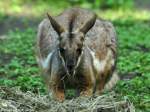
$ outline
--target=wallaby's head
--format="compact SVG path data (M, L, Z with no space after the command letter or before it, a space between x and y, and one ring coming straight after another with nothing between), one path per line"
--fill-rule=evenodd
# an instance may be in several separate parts
M48 16L48 17L50 21L52 26L57 33L58 33L59 37L59 44L58 46L59 54L63 61L66 69L69 74L73 74L80 61L80 56L81 58L82 51L84 40L85 35L90 29L94 24L96 19L95 15L91 18L92 19L83 24L78 28L75 30L73 30L74 19L70 19L69 26L67 30L64 29L63 26L62 26L53 18L49 15Z

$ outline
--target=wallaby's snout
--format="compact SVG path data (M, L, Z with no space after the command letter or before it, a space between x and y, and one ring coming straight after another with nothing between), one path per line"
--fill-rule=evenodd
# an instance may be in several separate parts
M65 68L66 68L68 73L71 75L73 75L74 72L76 67L77 67L77 65L79 58L81 55L81 51L79 49L83 49L82 48L83 47L82 46L77 46L77 44L74 40L71 44L72 45L68 45L67 41L71 41L67 39L63 39L65 40L63 45L61 45L61 48L59 52L60 52L60 56L64 63ZM62 41L61 44L63 43ZM75 41L75 38L74 39ZM80 47L81 47L81 48L79 48ZM61 50L62 49L64 50Z
M75 60L73 59L69 59L66 64L69 74L73 74L75 66Z

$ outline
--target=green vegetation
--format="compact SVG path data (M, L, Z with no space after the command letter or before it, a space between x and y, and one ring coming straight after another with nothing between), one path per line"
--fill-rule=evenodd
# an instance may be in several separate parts
M1 76L0 83L2 85L13 87L14 86L20 86L23 91L32 90L30 91L37 92L39 91L43 92L44 91L43 84L41 81L41 78L37 74L39 70L38 69L35 59L34 46L35 46L34 41L36 34L35 29L27 29L26 31L22 32L18 30L17 30L13 32L9 32L7 35L7 40L1 41L0 42L0 53L1 51L0 57L2 62L0 64L1 64L0 73Z
M117 25L118 38L119 42L119 49L118 66L119 72L122 73L128 74L128 72L135 72L141 74L138 78L137 76L136 78L129 81L121 81L116 88L117 92L121 93L123 97L124 96L128 96L131 100L131 101L135 103L137 107L144 110L143 112L147 111L148 112L150 108L150 93L149 95L150 89L150 52L150 45L148 40L150 37L150 31L148 30L149 24L147 23L141 22L141 23L137 21L139 23L136 23L136 22L130 25L128 25L124 24L120 26Z
M117 10L111 9L103 11L95 10L98 15L103 18L111 20L113 22L117 32L118 38L118 62L117 66L119 73L126 75L131 72L135 72L141 75L129 81L120 81L115 89L116 92L120 94L121 98L129 98L130 101L133 102L137 109L137 112L149 112L150 110L150 60L150 46L149 42L150 36L150 28L149 30L150 23L149 19L150 15L148 11L144 11L124 9L119 9ZM35 46L36 33L37 27L30 27L23 30L16 29L15 31L10 31L5 34L6 39L0 40L0 86L6 86L10 87L19 86L22 91L31 91L35 93L45 94L45 87L42 80L40 76L40 72L35 59L35 54L34 50ZM57 14L67 7L70 7L70 4L81 4L76 0L71 0L68 3L64 1L60 2L56 0L56 3L50 1L45 3L38 0L34 6L28 4L35 4L29 0L24 5L24 0L19 2L19 0L13 0L7 4L0 2L0 7L4 7L0 11L0 23L4 21L7 17L7 15L24 16L32 15L32 14L36 17L38 17L47 11L53 11L53 14ZM31 12L27 10L29 5L33 9ZM4 10L8 4L9 4L10 9ZM107 0L111 3L118 4L113 2L115 0ZM84 6L87 2L90 3L90 0L85 2ZM48 3L52 4L50 8ZM40 18L45 18L41 16ZM81 6L83 5L82 1ZM23 13L23 11L27 11Z
M110 8L117 9L124 9L132 8L133 6L133 0L93 0L61 0L63 1L58 0L52 1L54 0L44 0L44 2L41 0L35 0L37 1L29 0L6 0L6 2L0 2L0 7L2 7L0 11L0 13L6 13L16 15L31 15L38 16L42 13L45 13L45 11L51 12L51 10L53 14L57 14L61 12L63 9L74 6L79 6L84 8L88 8L99 9L99 8L106 9L112 9Z
M128 8L126 7L131 8L133 5L133 0L93 0L95 1L91 0L69 0L72 5L79 4L83 7L99 8L105 9L108 8L118 9L119 8Z

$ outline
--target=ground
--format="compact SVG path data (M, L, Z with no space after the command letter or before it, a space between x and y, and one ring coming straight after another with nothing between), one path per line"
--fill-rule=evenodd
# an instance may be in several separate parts
M57 14L67 7L67 5L59 4L48 9L46 5L42 5L44 10L42 10L38 7L38 3L34 8L27 4L24 6L20 7L17 5L12 6L12 10L6 9L9 7L5 3L5 5L0 4L3 10L0 11L0 26L1 24L0 31L0 86L11 87L9 88L19 86L23 92L30 91L36 94L46 95L44 83L39 74L40 74L35 58L35 51L34 53L37 27L39 23L45 16L46 11L48 12L53 11L53 15ZM138 76L131 80L121 81L118 83L114 90L117 94L119 94L118 98L122 100L128 98L134 105L136 109L136 112L149 112L150 110L150 58L150 45L149 41L150 37L150 28L149 30L150 22L150 15L149 11L144 10L128 9L120 9L116 10L107 10L103 11L98 10L94 10L98 16L104 19L110 20L115 26L118 37L118 51L117 68L120 76L125 76L128 74L134 74ZM73 92L68 92L68 97L72 96ZM35 10L28 11L29 7ZM22 8L24 8L26 12L22 12ZM58 5L63 8L57 9ZM39 12L37 14L36 10Z

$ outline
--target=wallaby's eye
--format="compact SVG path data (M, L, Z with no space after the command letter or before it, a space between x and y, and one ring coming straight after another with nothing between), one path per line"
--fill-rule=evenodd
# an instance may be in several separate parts
M80 55L82 51L82 49L80 48L78 48L77 51Z
M60 52L63 53L65 52L65 49L63 48L59 48Z

